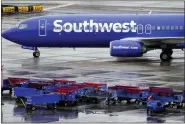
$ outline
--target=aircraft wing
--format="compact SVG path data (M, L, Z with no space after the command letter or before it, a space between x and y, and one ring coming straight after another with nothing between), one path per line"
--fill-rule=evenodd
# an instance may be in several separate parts
M125 38L120 40L125 41L138 41L142 42L147 46L157 45L164 44L164 43L167 44L178 44L185 43L184 38L185 37L136 37L134 38Z

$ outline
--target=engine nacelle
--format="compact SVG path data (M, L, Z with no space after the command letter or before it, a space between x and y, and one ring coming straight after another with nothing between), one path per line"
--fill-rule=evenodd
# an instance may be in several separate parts
M110 54L111 56L120 57L139 57L143 55L143 53L147 52L146 51L146 47L143 45L144 44L138 41L125 41L117 40L115 41L110 42Z

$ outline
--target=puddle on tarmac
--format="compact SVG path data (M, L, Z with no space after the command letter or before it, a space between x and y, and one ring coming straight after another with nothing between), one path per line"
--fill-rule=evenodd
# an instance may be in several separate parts
M109 73L113 71L109 71L95 70L87 70L89 71L84 71L79 74L84 77L86 76L100 74Z
M2 113L4 122L14 122L15 117L16 118L16 122L22 122L43 123L47 123L52 122L50 123L59 122L101 122L105 121L112 122L166 122L166 120L164 119L171 117L171 116L176 117L183 117L183 116L182 112L176 112L168 114L158 115L147 116L146 111L144 107L140 107L136 105L132 104L128 105L124 104L123 105L109 106L109 107L103 104L91 105L84 105L76 107L64 107L63 109L59 110L49 110L42 108L43 109L38 109L35 111L28 111L23 107L18 107L6 101L4 106L3 104L3 106ZM13 112L13 114L9 113Z
M173 77L167 76L164 76L156 78L151 78L148 80L159 81L172 82L184 82L184 77Z
M11 70L7 70L7 73L10 75L17 75L15 76L20 75L20 76L23 75L27 75L36 74L36 73L28 71L19 71Z
M137 78L146 77L153 76L155 75L149 74L145 74L133 73L129 73L121 72L115 75L120 75L125 78Z
M39 71L53 71L64 70L71 69L73 68L65 67L57 67L47 66L43 66L39 65L39 66L25 67L23 68L25 69L29 69Z
M33 75L33 77L42 78L40 79L45 78L49 78L53 79L58 78L74 78L79 77L75 75L63 74L55 74L49 73L51 74L41 74Z

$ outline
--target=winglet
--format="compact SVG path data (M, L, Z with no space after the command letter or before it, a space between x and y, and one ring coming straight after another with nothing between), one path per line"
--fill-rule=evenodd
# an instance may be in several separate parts
M151 14L152 14L152 10L148 13Z

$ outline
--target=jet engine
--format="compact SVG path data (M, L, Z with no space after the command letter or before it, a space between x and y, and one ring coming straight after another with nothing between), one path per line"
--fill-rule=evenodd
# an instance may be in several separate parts
M116 57L139 57L143 55L145 52L146 54L146 48L142 42L136 41L128 41L117 40L110 42L110 55Z

